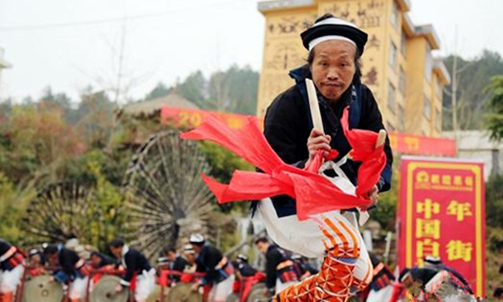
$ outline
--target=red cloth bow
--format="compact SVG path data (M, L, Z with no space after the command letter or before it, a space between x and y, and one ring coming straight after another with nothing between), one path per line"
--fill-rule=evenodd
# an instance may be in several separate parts
M229 185L222 184L203 174L203 179L220 203L224 203L243 200L256 200L286 194L296 199L297 215L300 220L308 219L310 215L336 210L340 210L368 206L371 202L365 195L377 181L384 167L381 163L381 158L385 156L382 148L374 149L378 134L367 130L349 130L347 122L347 107L342 119L345 134L354 150L352 154L354 159L364 161L358 172L360 181L356 196L345 193L326 178L317 173L324 160L322 152L318 152L310 166L305 169L301 169L285 164L273 150L258 127L256 118L249 118L247 123L242 128L235 130L229 128L221 121L211 116L197 128L191 131L181 134L181 138L195 140L206 140L213 141L241 157L264 172L234 171ZM338 155L333 149L328 156L333 159Z

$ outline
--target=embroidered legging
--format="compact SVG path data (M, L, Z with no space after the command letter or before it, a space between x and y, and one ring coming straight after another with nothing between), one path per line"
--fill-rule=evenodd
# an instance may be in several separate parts
M363 290L371 281L373 268L359 232L351 223L341 215L326 217L321 217L318 222L320 229L326 237L324 243L326 250L326 254L319 273L308 278L297 284L291 286L276 295L273 300L276 302L299 302L318 301L343 302L347 301L352 292Z

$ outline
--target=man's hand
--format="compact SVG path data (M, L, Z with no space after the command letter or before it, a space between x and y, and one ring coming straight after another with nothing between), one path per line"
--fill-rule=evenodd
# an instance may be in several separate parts
M51 284L51 283L55 282L55 278L53 276L49 278L47 282L47 284Z
M115 292L118 293L122 292L123 288L124 287L120 284L118 284L115 288Z
M371 200L371 204L361 209L366 210L371 207L376 205L379 197L377 185L374 185L371 190L367 193L367 197Z
M307 145L309 156L308 160L305 166L309 166L309 165L320 148L324 151L323 155L326 157L331 149L330 144L331 139L330 135L325 135L319 130L313 128L308 138Z
M194 292L197 292L199 288L200 284L201 283L197 282L191 286L191 290Z
M266 297L273 297L275 293L274 294L274 289L271 289L265 288L263 294Z

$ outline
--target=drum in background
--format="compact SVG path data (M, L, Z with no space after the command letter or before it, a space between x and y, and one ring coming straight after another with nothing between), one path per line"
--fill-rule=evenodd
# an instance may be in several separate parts
M124 288L121 292L117 293L115 289L120 283L121 279L119 277L111 275L104 275L94 286L92 291L90 294L90 302L128 302L128 289Z
M25 283L23 293L23 302L60 302L63 300L64 294L63 288L61 284L55 281L50 282L51 276L36 276L38 277L33 277Z
M246 302L266 301L268 302L269 298L265 293L267 292L267 288L265 284L263 283L258 283L253 286L246 300Z
M194 283L179 283L169 290L169 295L168 293L167 301L172 302L201 302L204 300L203 299L202 295L198 292L194 292L191 288Z
M167 299L169 292L169 287L164 288L164 296L163 294L164 299L162 301L161 298L161 286L157 284L153 292L151 293L146 301L147 302L168 302L168 297Z

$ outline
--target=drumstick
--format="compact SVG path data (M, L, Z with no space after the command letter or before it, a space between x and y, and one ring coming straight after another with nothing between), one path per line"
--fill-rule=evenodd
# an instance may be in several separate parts
M324 135L324 130L319 107L318 102L317 94L316 93L316 89L312 80L307 78L305 79L308 96L310 110L311 112L311 116L313 124L313 128L318 130L322 132Z

